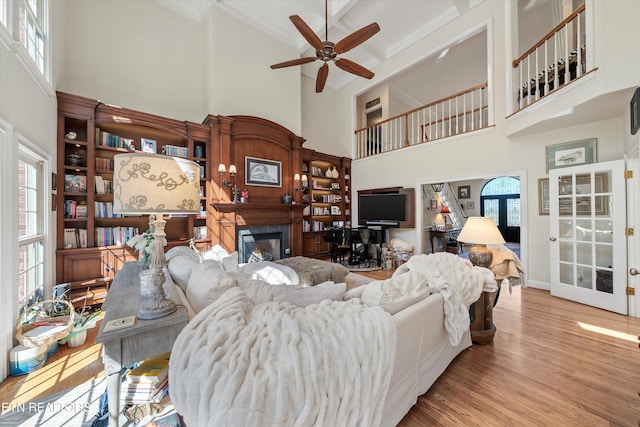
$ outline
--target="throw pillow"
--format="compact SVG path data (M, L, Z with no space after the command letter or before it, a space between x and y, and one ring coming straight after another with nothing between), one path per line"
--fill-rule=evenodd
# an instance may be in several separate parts
M263 280L272 285L284 284L288 285L299 284L299 279L298 274L290 267L272 262L268 261L261 261L263 262L248 263L240 267L239 271L255 279Z
M221 259L222 264L226 272L235 272L239 271L238 266L238 253L239 252L235 251L233 253L228 256Z
M194 268L199 265L199 262L194 261L192 257L188 255L174 255L167 264L167 269L173 281L184 290L186 291L189 279L193 269Z
M363 302L369 306L380 306L390 314L394 314L411 305L427 297L430 293L426 280L422 274L414 271L409 272L384 280L375 281L363 286L365 288L362 293L361 298Z
M227 251L223 247L217 244L206 251L200 253L203 259L211 259L220 261L221 260L229 255Z
M227 290L237 285L234 278L221 269L217 262L204 262L194 268L189 279L186 293L187 299L193 310L197 313L211 303L215 301Z
M186 246L176 246L169 249L165 254L166 261L168 262L172 259L177 256L187 256L199 263L201 260L201 256L191 248Z

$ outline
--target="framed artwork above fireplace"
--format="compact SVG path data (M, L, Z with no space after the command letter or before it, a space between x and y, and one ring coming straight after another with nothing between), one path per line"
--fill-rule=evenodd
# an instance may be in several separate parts
M277 187L282 187L282 165L280 161L269 160L246 156L245 159L245 185Z

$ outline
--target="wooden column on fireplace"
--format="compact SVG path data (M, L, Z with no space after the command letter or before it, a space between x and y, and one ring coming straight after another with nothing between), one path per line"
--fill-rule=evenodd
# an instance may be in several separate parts
M302 175L302 147L304 139L278 124L262 118L247 116L217 116L209 115L203 123L211 125L211 139L213 158L213 173L212 182L214 201L211 205L215 222L212 232L214 242L218 242L229 252L236 250L237 227L274 225L289 224L289 241L287 246L290 250L291 256L302 255L302 212L303 206L296 198L294 178L295 174ZM278 182L273 183L257 184L247 179L247 158L260 159L279 164ZM249 194L248 203L233 203L232 188L235 184L240 191L247 190ZM217 172L219 164L224 164L228 171L231 164L235 165L237 172L232 178L228 173L222 175ZM288 193L294 197L294 204L283 204L283 196ZM229 181L229 187L223 184L224 180Z

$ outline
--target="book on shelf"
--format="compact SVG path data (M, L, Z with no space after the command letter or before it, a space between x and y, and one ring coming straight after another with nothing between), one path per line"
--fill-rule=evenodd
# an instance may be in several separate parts
M85 202L81 202L76 205L75 212L76 219L77 218L87 218L88 214L88 207Z
M164 154L168 156L179 157L187 158L189 155L189 151L187 147L176 146L172 145L165 145L162 150L162 154Z
M69 174L65 174L64 179L64 192L87 192L86 181L86 176L84 175Z

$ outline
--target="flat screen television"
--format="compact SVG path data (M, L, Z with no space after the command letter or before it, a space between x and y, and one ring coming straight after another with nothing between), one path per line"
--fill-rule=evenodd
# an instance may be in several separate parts
M406 194L389 193L387 194L361 194L359 197L359 222L363 222L367 224L375 224L393 226L398 226L400 221L406 221Z

